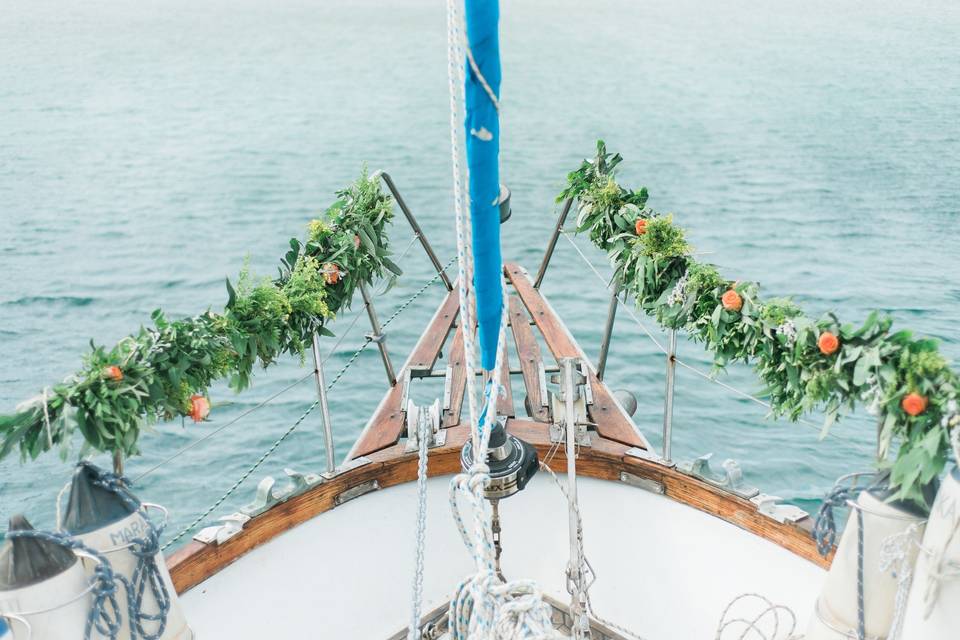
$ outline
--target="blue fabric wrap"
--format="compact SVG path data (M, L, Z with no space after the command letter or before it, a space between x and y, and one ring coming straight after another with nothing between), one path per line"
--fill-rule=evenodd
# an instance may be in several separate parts
M499 122L496 107L471 67L466 60L466 98L465 121L467 162L469 170L469 189L473 238L474 272L481 365L483 369L492 370L495 364L502 309L502 261L500 244L499 193ZM478 68L495 94L499 97L501 78L498 30L499 10L498 0L465 0L466 27L468 44Z

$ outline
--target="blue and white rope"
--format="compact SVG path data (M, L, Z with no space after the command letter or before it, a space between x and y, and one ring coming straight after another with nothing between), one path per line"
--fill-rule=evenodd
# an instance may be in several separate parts
M483 399L483 409L479 412L475 380L476 362L474 302L471 292L473 263L470 212L462 181L460 159L460 105L464 100L465 83L463 30L456 0L447 0L448 41L448 72L450 107L451 153L455 201L459 299L467 379L467 400L475 463L471 469L454 477L451 482L449 496L455 522L466 547L472 552L477 572L460 583L450 604L449 619L452 640L521 639L537 638L550 639L561 637L552 627L549 608L533 583L526 581L502 583L496 573L491 517L483 493L484 487L489 480L488 469L485 463L490 434L496 417L496 403L501 391L501 374L505 350L506 302L502 306L501 327L494 369L486 380ZM465 498L472 513L472 535L468 530L458 502L458 494Z

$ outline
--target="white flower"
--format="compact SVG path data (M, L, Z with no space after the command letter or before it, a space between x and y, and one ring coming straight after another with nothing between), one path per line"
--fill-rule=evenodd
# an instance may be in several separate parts
M941 426L947 429L951 429L956 427L960 427L960 409L956 400L951 398L947 403L945 412L941 421Z
M677 282L670 295L667 300L667 304L673 306L673 305L682 304L685 300L686 296L687 274L685 273Z
M792 319L788 319L781 324L781 325L777 327L776 331L787 338L788 343L792 343L796 340L797 330L795 325Z

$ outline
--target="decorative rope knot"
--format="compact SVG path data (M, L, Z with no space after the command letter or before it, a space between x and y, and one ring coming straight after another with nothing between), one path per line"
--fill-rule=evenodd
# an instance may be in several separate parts
M474 462L468 471L468 474L472 476L483 475L489 475L489 466L485 462L479 461L478 462Z

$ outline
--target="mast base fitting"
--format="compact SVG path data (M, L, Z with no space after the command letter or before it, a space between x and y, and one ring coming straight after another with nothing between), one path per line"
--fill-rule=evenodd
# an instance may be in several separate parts
M529 480L535 475L539 468L539 462L536 450L533 446L506 432L504 418L499 418L492 432L487 454L490 480L484 488L484 497L490 501L509 497L523 490ZM461 452L461 466L465 472L473 466L474 461L472 440L468 440L464 445Z

